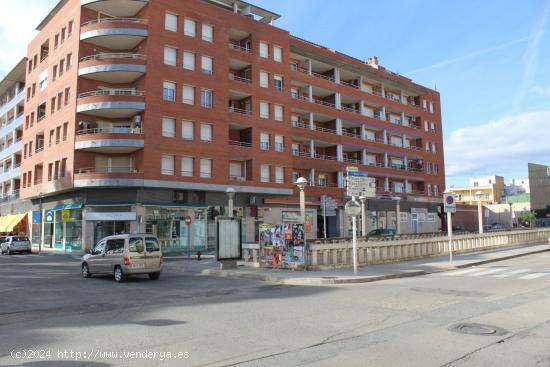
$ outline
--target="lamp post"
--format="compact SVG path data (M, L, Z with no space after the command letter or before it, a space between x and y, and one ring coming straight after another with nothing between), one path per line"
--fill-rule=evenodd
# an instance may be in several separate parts
M482 208L481 201L482 193L481 191L477 191L475 194L476 198L477 198L478 212L478 222L479 234L483 234L483 225Z
M43 236L43 219L42 206L43 194L41 191L39 194L39 206L40 218L40 222L39 227L40 225L40 231L39 250L39 255L41 255L41 248Z
M397 196L393 198L396 202L396 233L397 235L401 234L400 215L400 204L401 198Z
M306 237L307 235L305 225L306 220L305 211L305 188L307 185L307 180L303 177L299 177L294 184L299 188L300 194L300 212L301 220L303 225L304 243L304 270L307 270L307 244Z
M225 190L228 200L228 205L229 217L232 218L233 218L234 214L233 212L234 200L236 192L234 188L230 187Z
M364 196L360 196L359 199L361 203L361 234L364 238L365 237L367 232L366 227L366 199L368 199Z
M352 197L352 200L348 201L345 205L345 212L347 216L352 218L352 228L353 236L352 234L353 254L353 267L354 275L357 275L357 241L356 226L357 228L356 222L357 218L361 213L361 205L356 201L354 197Z
M510 228L513 228L514 226L514 221L515 215L513 211L513 203L511 202L509 202L510 212Z

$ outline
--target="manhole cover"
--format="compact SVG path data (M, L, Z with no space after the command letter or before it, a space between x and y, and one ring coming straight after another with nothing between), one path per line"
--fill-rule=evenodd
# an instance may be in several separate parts
M490 325L479 324L475 323L461 323L453 325L448 329L452 332L471 335L492 336L500 336L504 335L508 333L508 331L502 328Z

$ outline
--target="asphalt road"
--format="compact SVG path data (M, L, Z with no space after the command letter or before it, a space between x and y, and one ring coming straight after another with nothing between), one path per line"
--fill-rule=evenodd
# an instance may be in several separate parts
M78 261L68 257L27 255L0 256L0 366L304 366L550 366L550 253L546 252L480 267L424 276L345 286L287 286L241 279L226 279L169 271L164 272L158 282L145 277L118 284L108 277L80 278Z

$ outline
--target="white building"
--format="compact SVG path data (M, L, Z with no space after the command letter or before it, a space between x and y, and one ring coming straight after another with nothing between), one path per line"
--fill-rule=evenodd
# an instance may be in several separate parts
M528 178L512 178L511 180L510 178L510 183L506 185L505 190L506 196L508 196L526 193L530 193L529 180Z

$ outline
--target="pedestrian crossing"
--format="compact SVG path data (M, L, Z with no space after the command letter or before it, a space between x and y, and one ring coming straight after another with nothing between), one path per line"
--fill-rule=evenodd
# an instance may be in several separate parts
M542 271L537 271L529 269L512 269L504 267L496 268L473 267L471 268L449 271L442 274L443 276L450 277L482 277L506 279L529 280L545 280L550 282L550 269Z

